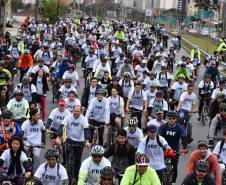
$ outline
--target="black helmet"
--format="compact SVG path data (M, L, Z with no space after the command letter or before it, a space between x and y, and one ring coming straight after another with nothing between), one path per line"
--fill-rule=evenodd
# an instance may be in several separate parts
M175 112L168 112L167 115L167 117L176 118L178 117L178 114Z
M22 80L22 83L25 84L29 84L30 82L30 80L28 76L24 76Z
M15 90L14 92L14 96L18 95L23 96L24 95L23 91L18 89L19 90Z
M106 55L102 53L101 55L100 53L100 58L105 58L106 56Z
M54 157L58 158L59 157L59 153L56 149L52 148L51 148L47 150L45 154L45 158L48 159L50 157Z
M208 172L209 168L208 162L205 160L198 160L196 163L195 169L199 171L201 171Z
M226 109L226 103L222 103L219 105L219 109Z
M5 109L2 113L2 118L12 118L12 112L9 110Z
M109 166L107 166L103 168L100 173L102 175L100 176L108 177L112 177L112 179L115 175L115 169L114 171L113 167Z
M164 95L165 94L161 91L157 91L159 92L156 92L156 97L163 97Z
M97 88L96 95L99 94L105 95L105 90L103 88L99 88L98 90Z

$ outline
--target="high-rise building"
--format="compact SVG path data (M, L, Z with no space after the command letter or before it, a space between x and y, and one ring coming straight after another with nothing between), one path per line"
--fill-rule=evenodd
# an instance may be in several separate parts
M178 10L181 11L184 16L186 16L187 12L188 5L190 1L191 0L178 0Z

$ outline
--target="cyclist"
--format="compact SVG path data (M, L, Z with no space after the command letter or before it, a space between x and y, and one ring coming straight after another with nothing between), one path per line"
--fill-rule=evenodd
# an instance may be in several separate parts
M31 108L30 111L30 118L23 123L21 127L21 131L22 130L24 134L23 134L25 149L28 153L29 152L29 148L30 146L33 147L33 154L30 154L34 156L34 158L32 159L34 162L33 170L35 171L38 167L40 164L40 155L41 151L39 147L35 147L36 146L41 146L42 142L42 134L45 134L45 127L41 119L40 120L40 116L38 108Z
M199 109L199 114L198 121L202 120L201 119L201 115L203 108L205 100L208 107L210 102L210 97L213 91L214 87L214 85L210 78L210 75L206 74L204 74L204 78L203 79L199 84L199 106L198 111Z
M143 83L143 85L146 87L144 89L148 88L151 84L155 84L156 88L157 87L159 86L159 82L156 78L156 72L154 71L150 71L150 79L146 79Z
M226 155L225 153L226 149L226 144L225 146L226 140L226 129L224 129L223 135L223 139L221 141L217 142L217 143L213 151L213 154L215 154L219 162L219 166L220 166L222 176L223 178L223 174L225 171L226 157L225 159Z
M225 100L226 102L225 97L225 95L220 93L220 95L219 93L216 97L216 99L215 99L211 102L210 103L209 108L209 112L210 122L219 112L219 105L222 103L226 103Z
M212 120L210 125L209 132L208 137L209 135L209 144L212 145L214 144L214 137L216 137L218 141L219 139L217 137L221 138L223 136L223 132L226 127L226 105L225 103L221 103L219 106L219 113L215 115L215 116Z
M194 109L194 106L196 102L196 95L193 91L193 85L189 84L188 86L188 90L184 92L181 94L177 109L176 109L179 114L179 122L182 126L183 124L183 120L185 116L190 116L190 113L192 113ZM188 122L190 129L187 129L190 131L187 134L187 139L188 143L191 143L193 141L192 134L192 124L190 120L188 120Z
M105 71L103 76L100 80L99 78L99 84L102 88L106 88L111 82L111 79L109 75L110 75L108 71Z
M16 136L10 140L10 144L8 149L3 152L0 158L0 170L4 176L12 176L14 177L16 182L15 184L23 184L23 183L19 177L18 178L15 176L20 176L24 174L27 178L31 176L31 168L29 164L28 159L25 153L24 154L23 142L21 138Z
M1 107L5 106L7 102L6 97L7 89L9 88L7 88L10 83L12 79L12 76L10 72L5 67L5 63L2 61L0 61L0 103Z
M61 124L62 126L62 122L66 116L70 115L70 111L69 110L65 108L65 101L63 100L59 100L58 103L58 107L52 110L46 124L47 133L48 133L50 129L51 133L50 131L51 146L53 147L60 144L60 140L57 140L57 133L60 127Z
M208 162L209 166L209 173L212 177L213 174L215 174L216 180L216 185L221 185L221 173L217 158L214 154L212 154L210 150L208 148L209 146L207 142L205 141L199 141L198 144L198 150L192 152L189 157L186 167L186 174L188 175L192 174L196 164L198 160L204 160Z
M63 101L65 101L65 108L67 108L70 112L74 112L73 111L76 105L77 107L77 105L81 106L80 100L78 99L77 95L74 91L70 91L68 94L68 98L67 98Z
M112 166L115 170L116 172L116 176L119 180L120 183L122 176L120 175L124 174L126 168L131 165L134 164L135 156L135 148L126 140L127 132L123 129L119 129L117 133L116 142L113 144L105 151L104 156L108 158L112 156Z
M20 70L20 82L22 82L22 80L23 76L27 73L28 69L33 65L33 60L29 50L25 50L23 54L20 56L19 61L17 65L17 66Z
M214 185L216 184L214 179L208 174L209 170L209 165L207 161L203 160L198 160L196 163L194 171L189 175L186 176L182 183L182 185L200 185L198 184L207 185Z
M96 67L94 77L98 78L100 80L104 77L104 73L107 72L109 73L109 77L111 78L111 69L109 65L108 63L107 65L108 61L107 58L101 58L101 63Z
M87 109L89 104L94 97L95 99L96 92L100 87L101 89L100 85L97 84L97 78L92 77L91 80L91 82L89 86L85 87L82 95L81 102L82 107Z
M127 73L129 73L131 76L132 77L134 78L135 76L134 70L131 64L130 65L131 61L130 59L125 59L124 61L124 65L123 63L119 68L116 76L121 77L121 78Z
M138 121L136 117L133 117L129 118L127 122L128 126L123 129L126 130L127 134L127 139L130 144L133 145L134 148L137 149L139 144L143 138L143 134L141 129L137 127L138 125Z
M120 84L119 83L119 78L115 76L113 78L112 76L112 80L111 83L107 85L106 89L108 90L108 95L112 94L111 93L111 89L113 88L117 88L118 90L118 95L122 97L123 97L123 90Z
M165 170L166 167L164 163L164 150L169 149L171 149L167 142L163 137L158 135L157 132L157 126L153 125L149 125L147 129L148 133L148 135L147 136L143 138L138 147L138 148L137 152L140 154L146 154L148 157L150 161L149 162L149 166L155 169L161 182L162 182L163 172L164 174Z
M225 82L226 81L222 80L220 81L219 82L219 87L213 90L211 97L212 101L214 101L212 100L217 98L215 97L219 94L224 94L226 96Z
M34 175L34 177L39 179L40 180L41 180L43 185L65 185L69 185L68 175L67 174L66 170L62 165L57 162L59 157L59 152L55 149L51 148L47 150L45 154L45 157L47 161L39 166Z
M122 78L119 82L119 85L122 87L123 93L124 96L123 96L125 104L126 105L129 93L134 90L134 83L132 79L131 78L131 73L127 72L125 72L123 76L123 80Z
M180 63L180 68L175 71L174 76L174 80L178 80L178 76L181 74L183 74L185 76L185 80L187 81L191 81L190 75L187 69L186 70L186 65L187 64L183 63L181 65Z
M78 185L83 185L87 184L94 185L98 182L101 172L102 169L107 166L111 166L111 164L109 160L104 157L103 158L104 153L104 149L102 146L98 145L94 145L91 149L91 156L86 159L82 162L81 167L79 172L79 176Z
M155 119L151 119L148 123L147 121L147 127L151 125L153 125L157 126L158 129L160 126L165 124L166 122L163 117L164 117L164 110L163 112L160 108L159 110L157 110Z
M149 162L150 162L148 158L145 154L138 154L136 157L135 161L135 165L130 166L127 168L123 177L120 185L131 185L129 184L138 185L142 184L144 185L148 184L153 185L161 185L160 181L157 175L155 170L149 166Z
M114 184L115 180L115 172L113 168L109 166L107 166L103 168L100 173L99 182L98 181L97 185L114 185L115 183Z
M155 118L157 113L159 110L163 111L164 115L163 116L165 119L168 109L168 105L165 99L163 99L164 93L162 91L158 91L157 93L156 91L156 97L150 100L148 113L149 115L150 116L154 118Z
M140 82L136 82L135 85L135 89L132 91L130 91L127 102L126 106L126 110L127 112L131 112L133 114L130 116L136 116L138 119L138 127L140 128L142 127L141 122L142 116L142 112L147 113L147 98L145 94L142 90L141 84Z
M207 67L205 71L205 74L207 74L211 75L211 81L213 81L215 85L216 88L217 81L218 83L221 79L219 69L218 69L215 61L211 61L211 66Z
M91 135L92 136L93 136L95 126L99 127L98 130L99 140L99 144L102 145L103 145L103 138L104 130L104 126L109 124L110 122L110 107L108 101L104 96L105 94L105 90L103 89L98 89L96 92L96 98L93 98L90 102L87 110L85 116L89 120ZM92 138L91 136L91 141L92 143Z
M62 99L62 100L67 98L68 97L68 93L71 91L75 91L73 92L77 93L77 89L72 85L72 79L70 78L65 78L64 81L64 83L60 88L57 94L58 99Z
M14 98L9 101L7 105L7 109L11 111L13 115L13 120L17 123L21 125L25 120L29 118L29 106L28 101L24 98L23 97L23 92L21 90L17 90L15 91L14 92Z
M69 64L68 66L68 70L64 72L63 76L62 77L63 81L64 80L68 78L72 79L72 85L77 89L81 88L80 87L79 77L77 72L75 70L75 65L73 64Z
M29 104L37 102L36 101L36 91L37 93L36 87L35 85L30 83L30 80L28 76L24 76L22 80L22 83L18 84L15 90L19 89L24 93L24 97L28 102Z
M137 77L141 77L142 76L144 71L149 72L149 71L147 67L146 68L147 60L142 60L140 64L138 66L137 64L134 70L134 72Z
M149 90L148 88L145 92L147 99L147 104L148 108L147 108L148 110L149 106L151 99L155 98L156 97L157 89L157 84L153 82L152 82L150 83L149 84Z
M58 134L60 136L66 137L66 159L67 159L66 163L68 164L70 161L73 166L72 169L68 169L68 173L71 178L71 182L76 181L78 180L78 176L81 163L82 154L84 146L84 144L86 148L91 146L89 142L90 136L90 132L89 128L88 121L81 113L81 106L75 106L75 107L72 114L67 115L64 119L61 126L60 126ZM64 129L66 133L66 136L64 136Z
M12 137L17 136L19 137L23 135L22 131L21 133L20 125L12 120L12 112L8 110L4 110L2 113L1 118L2 118L1 122L0 133L0 153L1 153L5 150L9 148L9 141L10 141Z
M178 75L178 81L174 82L171 88L169 102L171 110L175 110L175 108L178 104L180 97L183 92L187 90L187 86L189 85L185 82L185 76L183 74L179 74L181 75Z
M187 151L187 146L186 133L183 127L179 123L178 125L177 118L178 116L176 112L168 112L167 117L168 120L166 124L161 125L158 129L158 131L159 135L160 135L165 138L165 139L171 148L178 153L180 152L180 140L182 141L183 149L183 150L181 151L183 156ZM179 156L177 156L173 159L172 160L173 172L173 176L172 183L176 183L177 175L177 169L179 160Z
M191 56L190 57L192 62L195 56L196 55L197 55L199 60L201 61L201 54L199 48L196 46L192 48L191 52Z
M95 53L94 52L91 48L89 51L89 55L85 58L85 67L84 65L85 69L86 69L90 71L92 71L96 60L97 60L97 56L93 54Z
M41 69L44 71L47 76L48 76L49 72L49 68L45 65L44 64L44 60L41 58L37 58L36 61L37 61L37 65L33 65L32 68L31 66L27 73L28 75L32 77Z

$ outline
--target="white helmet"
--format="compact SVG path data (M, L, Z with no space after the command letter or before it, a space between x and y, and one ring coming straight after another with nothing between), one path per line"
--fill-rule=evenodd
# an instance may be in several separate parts
M91 149L91 155L94 154L103 155L104 153L104 148L100 145L94 145Z

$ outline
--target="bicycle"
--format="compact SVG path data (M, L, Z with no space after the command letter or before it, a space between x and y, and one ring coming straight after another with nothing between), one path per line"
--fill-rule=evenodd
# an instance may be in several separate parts
M37 145L38 146L28 145L23 145L29 149L27 150L26 154L28 158L28 161L32 167L32 171L33 170L34 164L34 153L33 152L34 148L38 148L45 149L45 147Z
M99 143L99 133L98 129L104 127L104 125L100 125L98 126L94 125L96 126L90 124L89 126L94 129L93 135L91 136L92 138L92 145L100 144Z
M209 117L209 114L208 109L207 100L210 100L208 98L204 98L204 104L201 115L201 122L204 127L206 125L204 124L208 121Z
M60 81L59 80L55 80L54 78L51 79L52 89L52 103L55 103L55 101L58 91L60 87Z
M91 81L92 75L92 67L91 69L89 68L84 68L82 69L83 71L83 75L85 80L84 85L85 83L85 87L89 86Z

